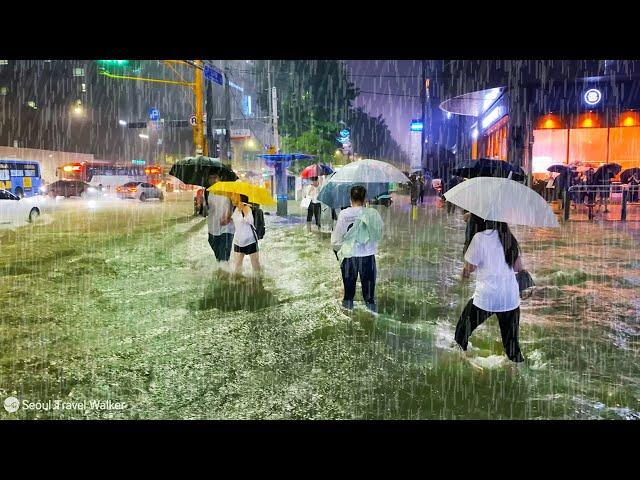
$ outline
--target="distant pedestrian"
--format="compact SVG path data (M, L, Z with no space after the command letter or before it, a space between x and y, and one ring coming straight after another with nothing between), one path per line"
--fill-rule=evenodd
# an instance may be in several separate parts
M228 262L230 258L233 241L234 231L234 226L231 220L232 205L229 197L208 192L208 213L207 217L208 235L208 241L218 262ZM212 174L209 178L209 184L212 186L219 181L219 177Z
M241 273L244 256L248 254L254 272L259 273L261 269L258 250L258 236L256 231L251 207L248 204L248 199L245 195L233 194L232 199L235 208L231 217L235 228L235 233L233 241L235 256L235 271L237 274Z
M307 211L307 231L311 232L312 219L315 217L315 222L320 232L321 222L320 224L321 210L321 204L317 199L319 191L319 181L318 177L313 177L310 179L312 183L305 189L305 197L309 199L310 201Z
M424 204L425 184L424 179L421 175L418 180L419 184L419 198L420 204Z
M474 330L493 314L497 315L501 332L503 346L509 359L515 362L525 361L519 346L520 293L515 273L524 269L518 243L506 223L501 222L485 221L486 229L475 234L465 254L465 264L462 277L467 279L472 271L477 271L476 285L474 294L465 307L456 326L455 340L465 351L468 346L468 340Z
M350 192L351 206L343 210L339 213L336 225L331 237L331 244L341 265L341 269L344 291L342 306L348 309L352 309L355 295L358 275L361 281L363 298L368 309L373 312L377 312L377 307L375 301L376 267L375 255L377 254L377 246L382 234L383 221L378 211L373 208L365 208L364 203L366 195L366 189L361 186L353 186Z
M640 179L635 171L630 178L628 183L629 187L629 202L637 202L639 197L639 191Z
M410 195L411 205L416 206L419 198L419 183L415 175L411 175L410 178Z

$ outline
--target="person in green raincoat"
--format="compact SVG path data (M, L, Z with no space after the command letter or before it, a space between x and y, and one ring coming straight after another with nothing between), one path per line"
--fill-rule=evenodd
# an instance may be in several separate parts
M341 269L344 291L342 306L348 309L352 309L356 290L356 284L359 275L362 286L362 293L367 308L373 312L377 312L377 307L375 301L376 265L375 257L378 243L382 237L383 221L378 211L372 208L365 208L364 203L366 195L366 189L362 186L354 186L350 192L351 206L341 211L331 238L332 246L341 265Z

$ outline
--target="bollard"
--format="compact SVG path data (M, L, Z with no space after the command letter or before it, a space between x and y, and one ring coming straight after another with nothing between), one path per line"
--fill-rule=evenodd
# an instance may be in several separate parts
M567 221L569 220L570 212L569 203L570 205L570 197L566 189L564 190L563 191L563 202L564 220Z
M620 220L622 221L626 221L627 209L627 203L628 193L629 193L627 189L624 189L622 193L622 201L621 212L621 216Z

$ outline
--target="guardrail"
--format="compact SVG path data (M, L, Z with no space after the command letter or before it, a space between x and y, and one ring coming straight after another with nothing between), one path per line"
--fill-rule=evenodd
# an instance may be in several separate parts
M601 201L600 205L604 204L605 208L604 213L608 212L607 208L608 202L607 201L611 196L612 193L622 193L621 204L621 215L620 220L625 222L627 215L627 207L629 202L630 194L633 194L636 199L640 196L640 185L616 184L610 185L605 184L601 185L575 185L564 190L562 199L564 220L569 220L570 216L570 206L572 194L578 194L582 200L584 196L588 196L588 202L584 204L588 207L588 216L589 220L593 220L593 207L597 205L596 200L596 193Z

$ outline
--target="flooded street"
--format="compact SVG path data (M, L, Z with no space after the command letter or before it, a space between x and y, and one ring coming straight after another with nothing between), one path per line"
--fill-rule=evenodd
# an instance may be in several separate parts
M386 225L378 256L377 317L364 309L359 286L353 313L341 309L342 285L338 263L330 247L329 234L306 233L303 222L279 222L274 215L266 215L266 234L259 246L264 278L253 278L246 259L244 277L235 277L217 266L208 243L205 218L194 217L191 196L173 196L164 202L102 204L90 209L84 201L66 202L33 225L0 231L0 310L0 397L13 396L33 402L110 400L127 404L123 410L21 410L11 415L0 409L0 418L333 419L640 419L640 258L638 226L616 222L569 222L556 229L513 228L523 250L525 266L538 284L531 297L522 301L520 341L526 362L515 366L504 355L497 321L493 316L473 334L468 353L454 346L453 335L459 314L473 291L473 281L460 281L464 224L461 213L450 214L432 204L420 207L414 222L407 197L397 196L391 208L378 207Z

